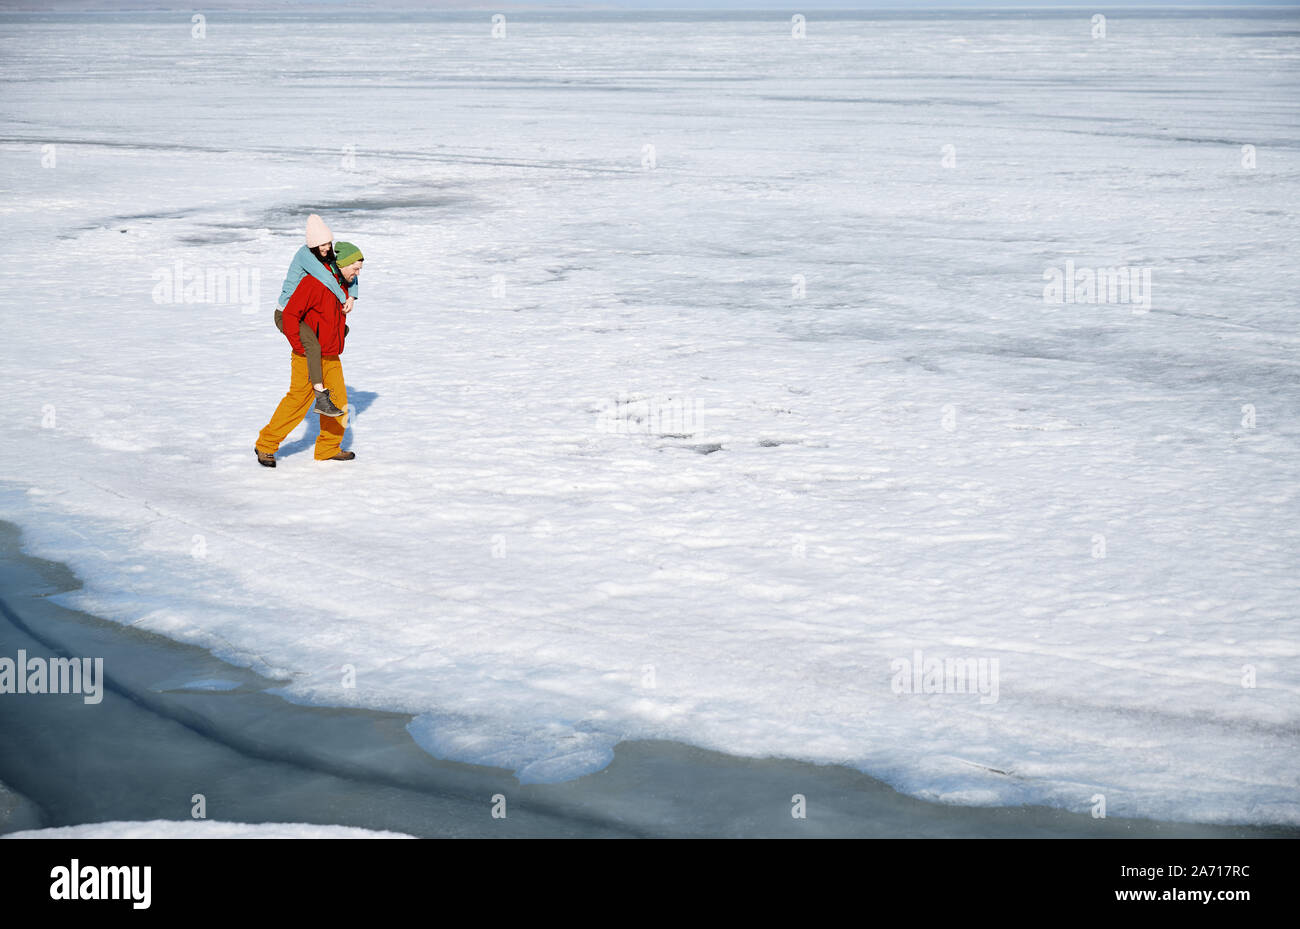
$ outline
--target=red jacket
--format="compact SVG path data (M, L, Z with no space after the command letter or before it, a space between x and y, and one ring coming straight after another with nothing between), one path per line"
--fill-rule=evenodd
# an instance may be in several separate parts
M310 275L304 275L284 309L282 318L283 330L295 353L301 355L305 353L299 334L300 322L306 322L319 341L322 356L334 356L342 353L344 349L346 316L342 311L342 305L330 289ZM340 281L344 294L349 293L345 281Z

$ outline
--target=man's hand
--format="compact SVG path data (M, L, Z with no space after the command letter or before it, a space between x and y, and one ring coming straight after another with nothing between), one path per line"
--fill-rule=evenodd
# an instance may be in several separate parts
M355 297L349 296L342 307L342 311L345 315L351 312L354 307Z

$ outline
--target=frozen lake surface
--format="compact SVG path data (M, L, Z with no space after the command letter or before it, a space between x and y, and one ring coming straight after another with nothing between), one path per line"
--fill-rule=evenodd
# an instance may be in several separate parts
M794 40L787 17L512 19L501 39L483 18L317 22L210 14L198 39L188 17L0 17L0 204L10 229L0 351L11 414L0 474L0 516L23 525L29 552L68 563L86 583L61 603L189 643L282 682L290 701L411 713L410 736L438 759L507 768L526 784L563 782L604 768L620 740L668 740L734 754L848 765L917 798L969 805L1042 804L1072 811L1202 822L1300 824L1300 634L1297 630L1299 314L1300 24L1294 14L1115 15L1099 39L1085 14L817 20ZM287 350L269 317L309 211L368 257L343 364L352 404L349 465L311 461L313 426L289 439L275 472L256 467L250 447L285 388ZM1045 300L1053 270L1134 269L1130 299ZM927 675L934 660L976 670L974 694ZM244 293L219 293L207 280L233 271Z
M0 754L0 837L246 837L409 834L425 837L877 837L1295 838L1300 832L1294 825L1211 825L1109 817L1042 806L978 807L943 804L910 798L850 768L778 759L746 759L667 741L622 741L607 768L563 782L520 784L510 770L434 759L409 737L407 715L369 710L288 704L274 694L276 682L221 661L202 649L70 610L54 602L53 594L80 586L66 565L20 556L17 527L0 521L0 652L102 656L107 674L101 701L88 706L78 694L7 695L0 702L0 727L6 750Z

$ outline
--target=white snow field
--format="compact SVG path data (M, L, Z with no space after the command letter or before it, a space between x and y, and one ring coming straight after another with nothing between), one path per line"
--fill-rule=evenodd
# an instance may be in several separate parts
M413 837L405 834L331 825L296 823L234 823L215 821L179 821L155 820L147 822L131 822L117 821L16 832L0 837L6 839L187 839L196 838L219 839L241 838L254 839L396 839Z
M976 806L1032 803L1185 821L1300 824L1300 659L1297 196L1300 192L1300 23L1294 13L1109 15L1102 39L1084 13L811 19L796 40L788 16L511 18L496 39L488 16L315 20L209 13L199 39L188 15L0 17L0 158L6 285L0 293L6 432L0 462L0 517L22 524L30 553L68 562L86 583L66 604L200 646L283 680L287 700L410 712L412 737L437 757L511 768L523 783L560 781L601 769L621 739L666 738L733 753L852 765L914 796ZM258 468L251 447L287 386L289 349L270 321L284 273L311 210L367 255L343 364L351 399L350 463L313 461L314 422L284 444L277 470ZM1046 277L1072 269L1134 268L1137 291L1066 303L1045 300ZM931 675L934 660L983 673L970 682ZM221 293L206 276L243 273L246 294Z

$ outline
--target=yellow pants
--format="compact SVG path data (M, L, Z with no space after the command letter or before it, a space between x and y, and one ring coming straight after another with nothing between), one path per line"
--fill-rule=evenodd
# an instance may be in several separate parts
M278 405L269 423L261 431L255 447L261 452L274 455L284 439L302 420L314 404L315 398L313 384L309 376L307 358L296 354L291 354L291 383L288 391ZM321 414L320 419L320 433L315 445L315 460L327 460L338 454L349 416L331 417ZM336 406L346 409L348 401L340 362L337 356L322 358L323 377L322 382Z

